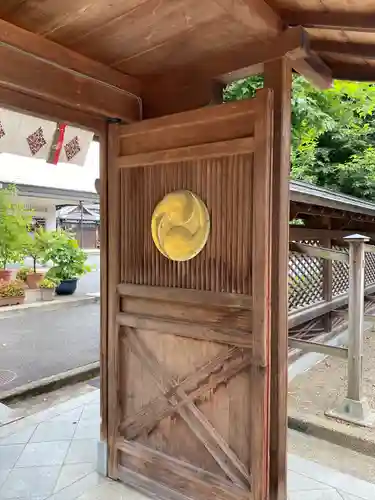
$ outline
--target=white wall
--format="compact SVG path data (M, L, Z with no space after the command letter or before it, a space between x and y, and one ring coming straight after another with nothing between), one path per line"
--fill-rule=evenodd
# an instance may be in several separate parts
M48 164L43 160L28 158L4 153L0 153L0 181L40 186L91 192L95 192L95 179L99 177L99 143L93 142L90 146L84 166L79 166L72 164L60 163L57 165Z

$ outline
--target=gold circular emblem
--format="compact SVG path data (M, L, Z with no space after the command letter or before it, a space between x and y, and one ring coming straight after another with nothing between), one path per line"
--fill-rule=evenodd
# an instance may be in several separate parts
M197 255L204 247L207 241L210 230L210 223L209 214L206 206L202 200L196 195L189 191L185 190L172 192L168 194L159 202L154 210L151 223L152 237L155 244L159 251L166 257L174 261L186 261L191 259Z

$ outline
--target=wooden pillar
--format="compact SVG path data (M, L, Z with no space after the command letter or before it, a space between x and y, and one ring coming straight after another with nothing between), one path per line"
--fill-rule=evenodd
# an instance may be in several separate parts
M115 163L119 153L119 146L117 124L111 123L108 130L108 155L107 159L108 171L108 253L109 257L108 262L108 351L107 355L108 371L108 442L109 446L108 467L108 476L113 479L118 479L116 442L120 420L120 409L118 405L118 391L119 375L118 371L119 327L116 321L116 317L119 311L119 299L116 288L120 281L120 249L121 245L120 194L120 172Z
M107 305L108 283L107 279L108 267L107 254L108 236L108 219L107 214L108 192L108 128L100 135L100 182L95 182L100 196L100 298L100 310L101 314L100 321L100 398L101 424L100 433L102 442L107 441L108 411L108 378L107 373L108 367L107 363L108 325L108 312Z
M270 444L270 500L287 500L286 485L287 395L288 315L288 273L289 205L290 138L291 134L291 93L292 75L291 68L287 60L283 58L265 64L264 72L265 86L273 90L274 96L274 121L272 183L271 240L271 374L273 389L270 396L270 409L273 420L277 425L271 427Z

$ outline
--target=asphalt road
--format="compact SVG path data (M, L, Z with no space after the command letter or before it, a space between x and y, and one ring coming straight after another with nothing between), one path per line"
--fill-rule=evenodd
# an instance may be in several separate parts
M30 309L9 317L0 318L0 393L27 383L99 360L99 328L100 306L99 302L51 311ZM4 380L12 380L4 384Z
M30 382L94 362L99 360L99 340L100 306L98 302L49 311L41 309L27 309L20 313L8 317L0 315L0 393ZM90 254L87 262L94 267L93 271L84 276L79 280L76 295L99 292L100 288L100 255ZM33 263L26 259L24 266L29 266ZM14 265L15 270L20 266Z

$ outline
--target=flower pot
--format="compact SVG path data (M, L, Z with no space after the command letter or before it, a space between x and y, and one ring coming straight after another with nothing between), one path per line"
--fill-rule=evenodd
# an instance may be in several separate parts
M31 289L37 289L40 281L43 279L44 275L45 274L41 272L38 272L34 273L28 273L26 277L26 282L27 286Z
M18 297L1 297L0 300L0 307L7 306L22 304L23 304L25 298L24 296L20 296Z
M44 301L52 301L54 296L55 290L54 288L40 288L41 294L41 300Z
M78 279L76 278L71 278L73 279L69 279L61 281L59 285L56 288L56 294L59 295L71 295L75 292L77 285Z
M12 275L13 271L11 270L4 269L0 269L0 281L4 281L7 282L11 281L12 277Z

